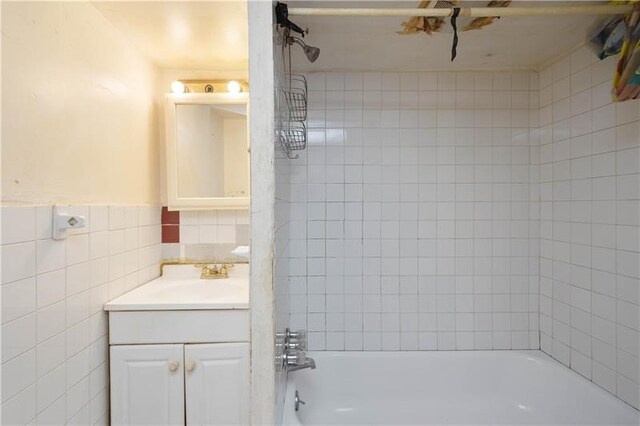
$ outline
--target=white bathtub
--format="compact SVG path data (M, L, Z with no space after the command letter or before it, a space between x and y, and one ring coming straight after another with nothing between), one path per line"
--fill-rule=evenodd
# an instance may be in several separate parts
M619 424L640 424L640 412L631 407L539 351L461 351L457 352L318 352L309 354L316 360L317 369L289 373L284 412L284 425L317 424L337 425L342 424ZM294 396L296 389L307 405L301 405L298 412L294 412Z

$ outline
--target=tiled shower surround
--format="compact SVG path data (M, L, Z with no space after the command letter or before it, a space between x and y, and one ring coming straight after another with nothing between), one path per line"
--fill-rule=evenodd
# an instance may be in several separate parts
M52 206L32 207L12 207L2 206L2 424L108 424L108 361L107 313L103 311L104 303L158 276L161 253L160 207L142 206L73 206L69 211L87 217L87 227L69 232L67 240L51 240Z
M527 72L309 73L309 148L291 167L290 289L291 326L308 329L311 350L425 350L538 348L538 227L537 156L538 74Z
M598 61L587 48L581 48L539 72L309 73L309 146L300 159L291 161L289 290L291 327L308 329L311 350L391 350L540 349L638 409L640 405L640 123L640 101L611 103L610 89L616 60Z
M540 312L541 349L560 361L635 407L640 408L640 311L638 306L640 302L640 100L611 104L610 88L615 64L615 57L599 63L588 49L581 49L540 73L540 182L541 206L540 229Z

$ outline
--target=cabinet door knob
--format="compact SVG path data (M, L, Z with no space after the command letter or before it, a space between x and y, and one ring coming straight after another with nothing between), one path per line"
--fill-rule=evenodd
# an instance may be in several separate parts
M195 368L196 367L196 363L193 361L188 361L186 365L186 369L188 372L192 372Z
M176 372L178 368L179 364L178 362L173 362L169 363L169 368L170 372Z

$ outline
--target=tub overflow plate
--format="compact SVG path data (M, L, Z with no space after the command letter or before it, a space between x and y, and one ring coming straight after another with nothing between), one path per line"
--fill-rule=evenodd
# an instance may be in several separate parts
M304 405L307 403L301 399L298 391L296 389L295 394L294 402L295 406L295 411L298 412L301 404Z

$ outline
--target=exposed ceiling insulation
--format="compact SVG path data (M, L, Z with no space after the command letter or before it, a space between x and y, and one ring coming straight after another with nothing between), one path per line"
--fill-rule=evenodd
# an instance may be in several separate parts
M419 70L474 69L535 69L557 58L584 42L592 25L601 18L590 16L524 17L507 17L499 19L477 31L462 31L459 36L458 55L454 63L450 62L452 34L448 19L442 24L442 30L429 36L423 31L410 36L397 34L411 18L385 17L372 18L350 17L304 17L296 16L291 19L301 26L311 29L304 41L323 50L316 63L309 63L301 51L293 50L294 68L301 71L344 70ZM230 71L248 70L248 29L246 0L221 1L99 1L92 3L107 19L160 68ZM420 0L305 1L288 1L289 7L347 7L418 8ZM511 6L537 6L554 5L607 3L603 1L514 1ZM488 1L474 1L460 0L465 6L487 6ZM459 20L459 29L463 28L462 20Z
M435 32L430 36L423 32L410 36L398 34L402 23L410 21L411 17L347 17L291 16L291 20L310 31L304 41L322 49L319 59L313 63L308 62L301 51L293 51L294 69L299 71L360 70L379 70L390 71L399 70L502 69L537 69L566 54L586 40L595 24L604 18L592 16L503 17L477 31L460 31L457 57L454 62L450 62L452 37L449 20L445 24L446 30ZM292 1L288 2L290 7L333 7L418 8L419 0L371 1ZM513 0L512 6L540 7L585 4L585 1L521 1ZM487 1L462 1L466 6L482 7L487 5ZM589 1L589 4L606 4L606 1Z
M446 23L448 19L433 17L419 17L413 16L408 21L402 22L403 30L398 32L398 34L408 35L423 32L429 34L447 28ZM479 29L491 24L498 18L496 17L479 17L475 18L459 17L458 22L459 28L464 31ZM475 7L480 2L470 2L455 0L424 0L419 3L418 8L438 8L467 7L468 2ZM482 7L508 7L512 0L493 0L479 5Z

